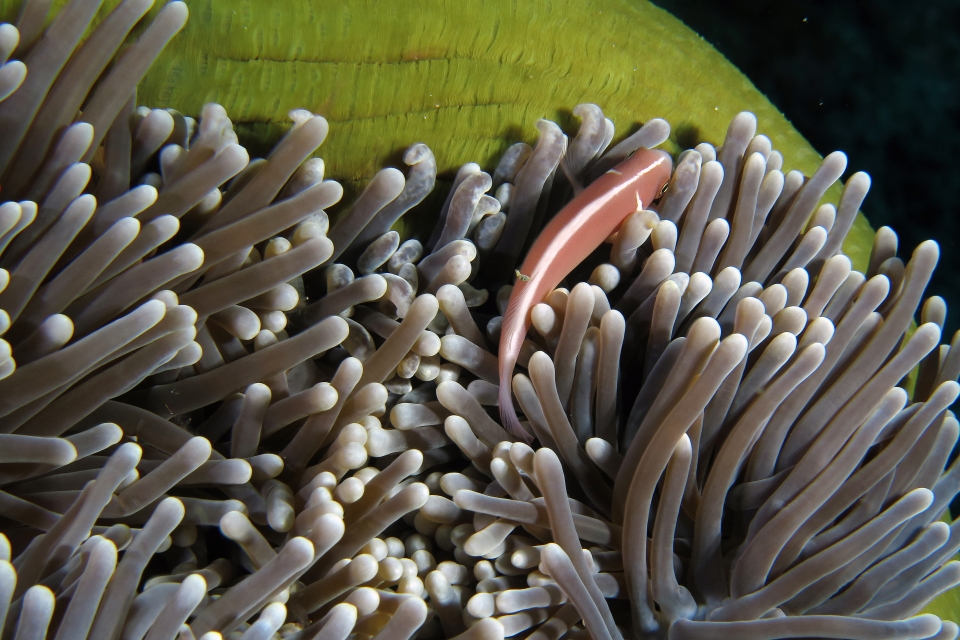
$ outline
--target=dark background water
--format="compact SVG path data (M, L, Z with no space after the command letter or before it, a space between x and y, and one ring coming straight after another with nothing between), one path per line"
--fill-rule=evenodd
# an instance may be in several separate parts
M945 341L960 327L960 260L958 206L960 199L960 173L954 165L960 152L960 2L943 0L914 3L891 0L815 2L796 0L761 2L754 0L653 0L703 36L754 82L822 155L841 149L849 155L848 174L862 169L871 175L872 187L863 208L874 227L890 225L900 237L899 256L906 261L916 244L930 237L941 243L941 260L929 293L944 296L949 307Z

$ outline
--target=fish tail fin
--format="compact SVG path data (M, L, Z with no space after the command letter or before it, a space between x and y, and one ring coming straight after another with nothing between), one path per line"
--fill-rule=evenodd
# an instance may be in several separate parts
M526 297L520 294L527 283L519 279L515 285L503 318L498 355L499 363L499 411L503 427L512 437L527 444L533 442L533 437L520 423L513 403L512 390L513 372L528 328L527 321L528 312Z
M507 377L501 376L501 382L499 390L499 410L502 424L505 429L510 435L527 444L531 443L533 439L530 433L526 431L520 423L514 406L508 373Z

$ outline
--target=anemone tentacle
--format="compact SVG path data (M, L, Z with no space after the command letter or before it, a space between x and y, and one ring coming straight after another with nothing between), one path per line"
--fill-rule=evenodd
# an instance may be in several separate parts
M125 57L103 56L104 74L74 74L98 42L118 46L149 3L127 0L75 50L99 3L74 0L44 34L37 24L40 2L28 4L17 28L0 25L0 115L3 197L0 212L0 613L7 638L176 639L529 638L957 638L958 627L934 600L960 583L960 524L942 521L960 487L960 463L951 459L960 426L950 407L960 393L960 334L940 344L947 305L925 291L940 251L931 240L901 258L895 232L877 230L865 271L857 271L843 244L870 186L865 173L848 178L836 204L821 202L846 167L844 154L830 154L806 177L757 130L764 123L746 111L733 118L721 147L702 142L680 153L666 191L624 224L533 309L509 395L500 396L497 348L511 285L495 276L518 265L492 263L506 230L529 227L531 236L579 190L642 144L667 140L665 119L617 146L600 105L576 105L583 124L568 138L557 123L538 122L543 144L511 146L496 166L462 165L446 205L430 209L439 152L420 142L408 147L401 169L384 167L333 225L326 212L344 196L316 156L330 128L324 118L304 109L290 112L290 129L268 157L251 159L222 105L206 104L197 120L173 110L136 107L136 87L150 57L184 24L186 5L168 3ZM389 228L418 205L435 218L436 237L409 237ZM511 397L535 443L516 442L497 420L500 397Z

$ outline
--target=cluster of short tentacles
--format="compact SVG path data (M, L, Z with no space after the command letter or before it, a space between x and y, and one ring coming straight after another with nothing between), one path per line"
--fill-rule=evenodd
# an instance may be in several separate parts
M957 638L958 625L918 613L933 597L960 582L960 527L940 521L960 485L960 467L951 457L960 425L948 408L959 394L960 344L939 345L946 307L937 296L920 301L939 254L935 242L922 243L904 265L892 230L878 230L866 274L855 271L840 249L870 184L864 173L849 177L838 206L818 202L846 168L843 154L830 154L812 177L781 171L783 161L748 113L736 116L720 149L704 143L681 154L665 196L629 217L614 237L537 308L512 389L538 449L511 440L497 422L497 343L510 275L529 237L582 186L637 148L662 144L669 126L656 119L608 151L614 126L594 104L576 107L583 125L569 141L555 124L541 120L537 147L512 145L491 176L472 163L459 171L431 238L403 239L389 228L433 190L437 165L422 143L407 150L405 172L385 168L333 226L324 211L343 195L314 154L328 132L324 118L295 111L290 132L266 159L249 160L222 108L209 104L198 121L172 111L136 108L135 85L158 52L186 21L186 5L173 1L115 62L115 53L152 0L126 0L82 40L100 1L72 0L44 32L47 1L29 0L16 27L0 25L0 377L0 635L14 640L359 639L599 639Z

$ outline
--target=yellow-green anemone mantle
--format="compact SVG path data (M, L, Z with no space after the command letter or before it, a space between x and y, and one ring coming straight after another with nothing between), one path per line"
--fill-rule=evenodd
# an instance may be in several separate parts
M386 164L399 162L399 153L413 142L425 142L435 153L441 174L471 160L490 167L509 144L518 140L534 142L536 118L551 118L570 131L576 130L569 109L581 102L596 102L617 126L616 142L653 117L667 118L673 128L667 148L671 153L705 140L719 145L732 115L746 109L757 114L761 130L785 156L786 166L811 174L821 157L751 82L709 44L667 12L643 0L538 0L490 2L479 0L187 0L191 15L186 27L153 66L137 98L141 105L173 108L195 116L208 101L222 104L235 122L242 142L256 152L266 152L288 125L287 113L294 108L306 108L327 118L332 130L322 150L330 175L341 181L361 183ZM844 249L859 270L865 267L873 235L862 217L851 231ZM13 20L20 0L0 0L0 19ZM99 15L106 15L120 0L105 0ZM54 9L66 2L54 0Z

